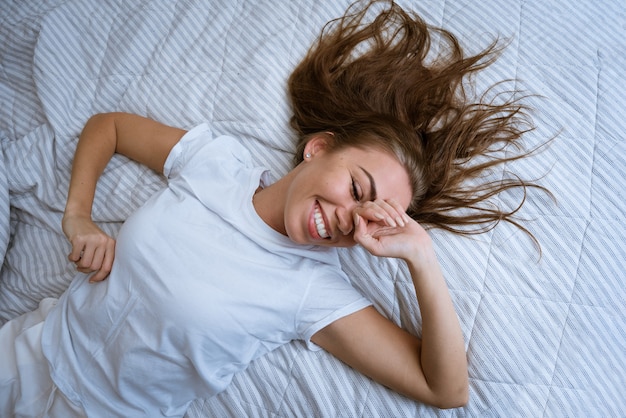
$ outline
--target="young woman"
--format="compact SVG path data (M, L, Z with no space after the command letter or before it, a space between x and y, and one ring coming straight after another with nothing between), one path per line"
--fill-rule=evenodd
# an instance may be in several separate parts
M85 125L77 146L63 224L72 248L69 258L81 272L58 301L44 300L39 310L8 322L0 331L0 350L10 354L0 367L0 404L2 413L101 416L182 416L193 399L217 394L254 359L291 340L302 339L312 349L323 348L356 369L408 397L444 408L462 406L468 400L468 375L462 332L430 239L420 222L460 232L482 231L501 220L515 223L512 214L480 204L504 189L529 186L518 179L466 188L463 184L493 166L521 156L487 159L481 164L464 164L476 156L489 155L494 145L515 143L525 129L522 106L513 101L500 104L472 103L464 96L463 81L493 60L493 47L474 57L466 57L453 36L442 29L431 28L391 2L370 23L363 23L373 4L358 5L325 29L318 42L288 80L294 115L291 123L299 135L294 169L271 185L265 168L254 165L248 152L234 137L215 137L206 123L187 132L134 114L116 113L95 115ZM335 248L360 244L374 256L402 258L411 273L423 323L421 340L379 314L349 283L338 262ZM91 221L91 207L98 178L114 153L122 154L167 176L168 184L126 221L116 240L108 236ZM430 31L438 31L450 48L434 61L428 59Z

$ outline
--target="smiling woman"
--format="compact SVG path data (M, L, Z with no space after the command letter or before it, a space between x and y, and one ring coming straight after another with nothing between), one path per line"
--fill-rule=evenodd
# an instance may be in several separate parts
M399 205L399 210L370 207L365 213L374 220L384 220L391 227L404 222L405 213L411 200L412 193L407 172L403 165L393 156L376 148L361 148L349 147L333 149L334 136L321 133L310 138L305 146L303 162L275 183L259 191L255 197L255 207L260 217L277 231L287 235L294 241L303 244L313 244L345 247L355 245L353 234L354 216L366 207L365 203L395 200Z
M495 45L475 56L466 56L451 33L432 27L387 0L352 5L344 17L329 24L314 47L295 70L288 82L294 113L291 123L299 134L295 168L272 184L267 168L256 164L244 146L233 137L216 135L206 122L187 131L129 113L102 113L89 118L77 143L62 228L72 247L68 258L80 272L56 304L47 302L40 309L0 329L0 342L7 352L22 353L24 343L17 335L26 327L35 343L26 361L17 355L0 372L0 413L10 416L16 409L44 415L48 408L67 408L91 416L182 416L193 399L217 395L255 359L293 340L303 340L310 350L324 349L374 380L414 399L444 408L463 406L468 400L467 364L460 326L429 235L421 224L454 230L470 224L482 231L501 220L515 223L512 212L482 208L481 204L503 190L529 185L516 179L464 188L464 181L478 177L485 170L524 155L490 159L481 164L462 164L487 153L498 143L515 144L526 128L522 104L512 101L499 104L470 102L464 95L464 79L495 60ZM381 315L355 288L340 266L335 248L358 244L375 256L403 259L411 276L422 319L421 339ZM127 220L115 241L93 222L91 213L97 182L113 154L120 153L166 176L168 183ZM432 31L447 41L448 50L428 61ZM36 380L38 389L29 396L13 395ZM471 214L454 213L461 206L473 210Z
M525 106L511 91L510 99L499 102L482 100L473 101L467 95L469 78L495 61L501 50L495 42L477 55L467 56L455 36L447 30L429 26L417 15L407 12L394 3L373 1L366 4L355 2L344 16L328 23L318 41L289 78L289 91L294 113L290 123L300 135L295 161L300 163L309 137L323 131L333 131L334 146L372 146L387 151L405 166L410 178L413 195L407 213L419 222L463 234L482 233L494 227L501 221L509 222L528 232L513 217L523 203L511 210L494 207L494 196L508 189L542 188L513 174L497 182L468 185L468 180L475 180L490 169L527 156L520 144L521 135L533 128ZM431 50L431 34L438 35L437 51ZM472 164L473 159L488 156L479 164ZM507 156L499 153L506 148ZM488 97L485 91L479 98Z

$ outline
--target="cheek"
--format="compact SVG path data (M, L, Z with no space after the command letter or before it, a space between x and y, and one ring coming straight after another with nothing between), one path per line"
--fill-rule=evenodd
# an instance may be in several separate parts
M314 203L317 197L311 193L310 189L303 189L304 185L298 188L294 188L287 197L284 208L283 217L285 232L294 242L304 244L308 243L309 237L308 225L310 216L313 209Z
M294 199L292 200L288 199L285 206L283 215L284 217L283 221L285 226L285 231L289 237L293 235L297 230L296 226L303 222L306 215L304 205L299 203ZM294 198L297 196L293 196Z
M349 181L339 175L332 168L328 169L323 169L312 171L305 181L299 182L296 186L296 193L303 198L318 198L325 200L334 201L343 197L346 193L349 194Z

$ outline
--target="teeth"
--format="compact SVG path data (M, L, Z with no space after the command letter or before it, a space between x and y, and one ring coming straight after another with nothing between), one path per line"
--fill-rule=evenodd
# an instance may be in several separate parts
M329 237L324 224L323 218L318 207L316 207L315 210L314 215L314 219L317 231L320 236L320 237L325 238L324 239Z

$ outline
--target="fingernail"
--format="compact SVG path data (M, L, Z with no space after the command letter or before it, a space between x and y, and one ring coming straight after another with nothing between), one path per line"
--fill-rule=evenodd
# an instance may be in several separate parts
M406 226L404 221L401 217L397 217L396 220L397 223L402 227Z
M397 227L397 225L395 221L390 217L387 217L387 222L389 226L393 227Z
M383 215L379 213L375 213L374 215L377 219L381 220L385 219L384 215Z

